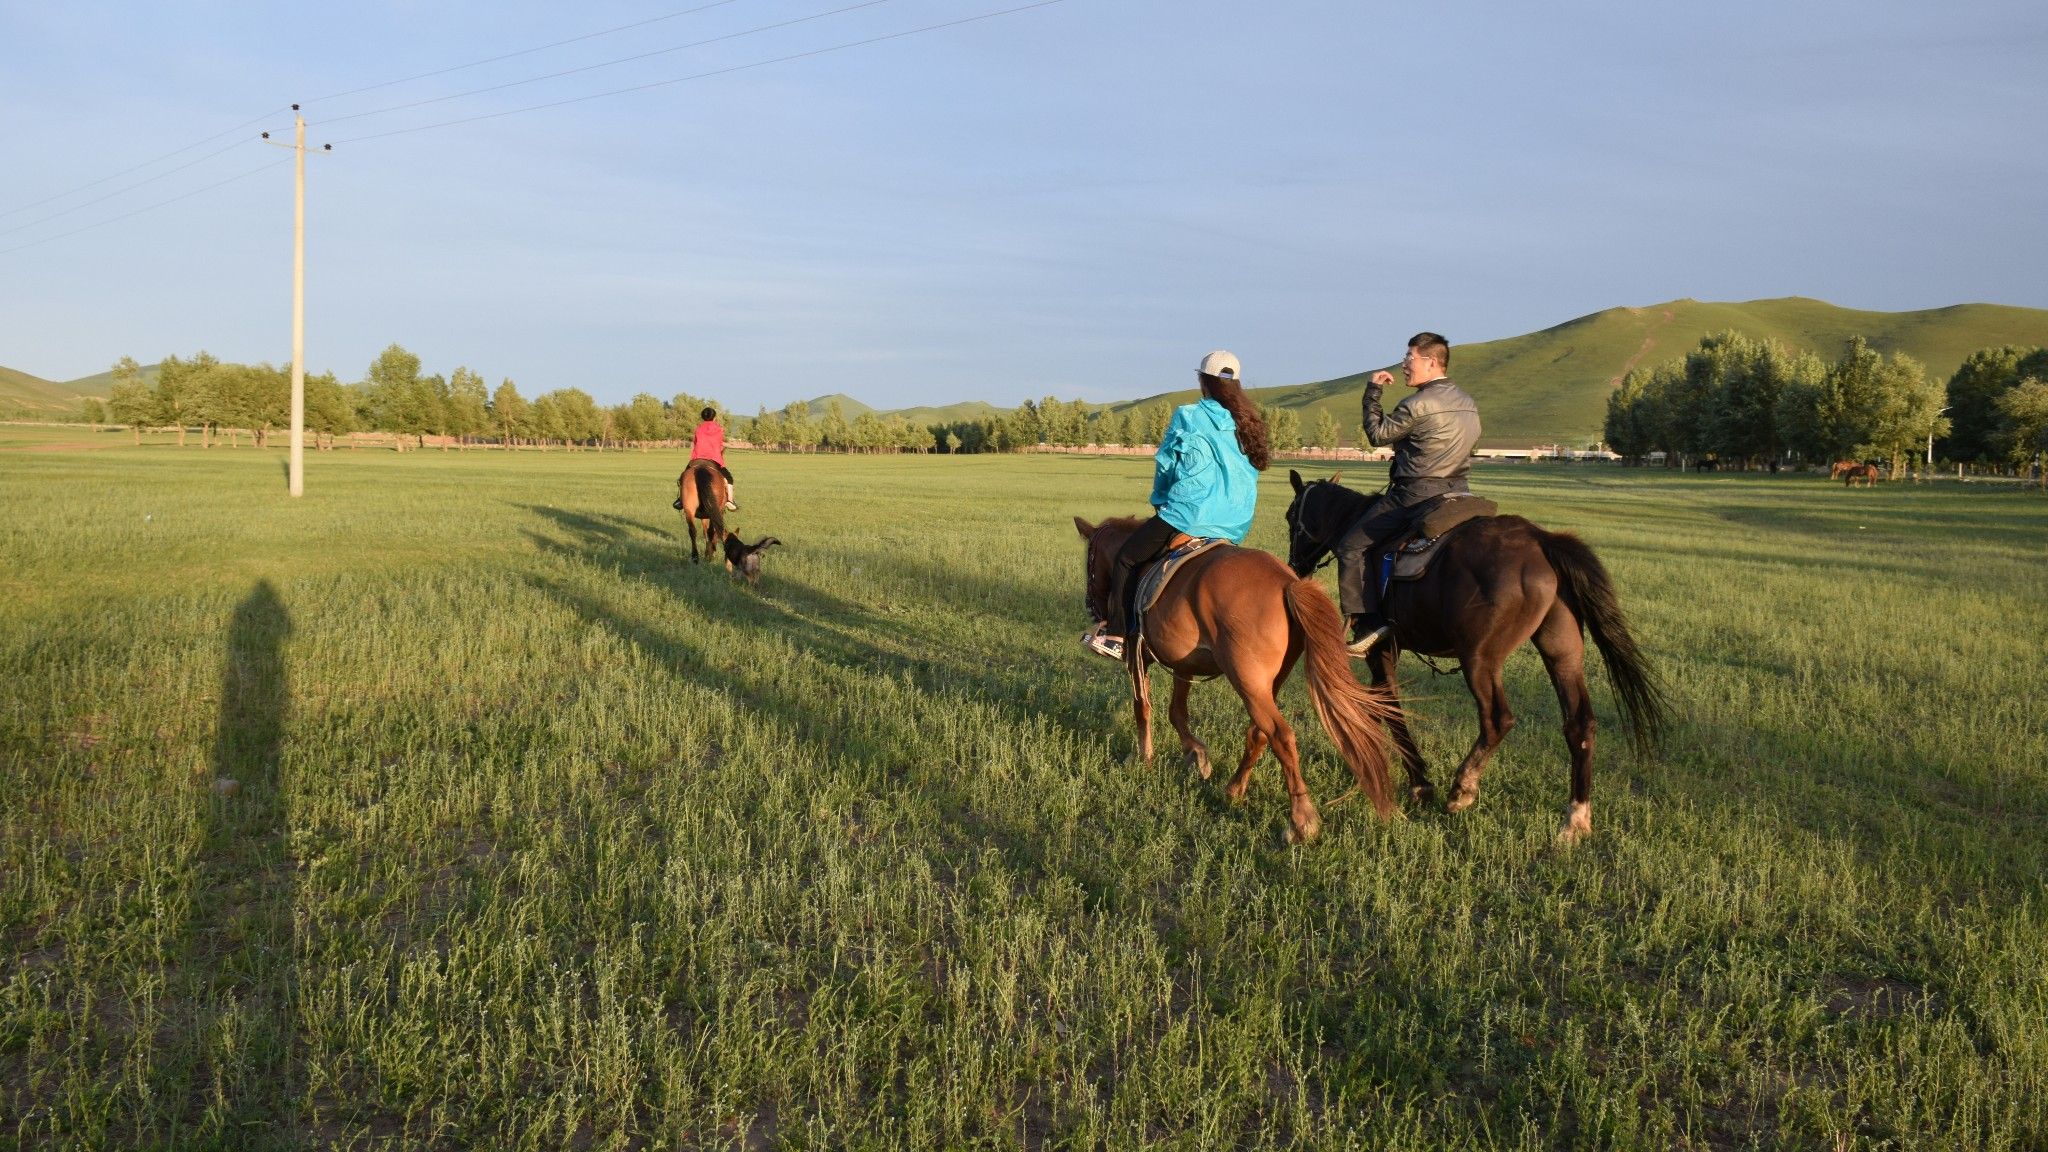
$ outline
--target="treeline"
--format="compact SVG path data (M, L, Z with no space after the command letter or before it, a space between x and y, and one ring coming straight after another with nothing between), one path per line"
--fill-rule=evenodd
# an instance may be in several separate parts
M774 412L764 410L734 423L734 434L758 447L789 451L934 451L946 453L1014 452L1040 447L1147 447L1156 445L1170 423L1173 405L1161 402L1118 411L1049 397L1024 402L1010 411L977 419L914 426L901 417L864 414L848 422L836 400L829 402L823 415L814 415L805 403L794 403ZM1304 438L1300 414L1288 408L1263 408L1275 450L1294 450L1309 444L1330 449L1340 446L1339 424L1327 413L1319 413L1310 437Z
M1944 460L1999 465L2038 461L2048 447L2048 351L2007 347L1981 350L1968 358L1944 387L1929 377L1924 366L1906 354L1882 355L1857 336L1834 361L1732 330L1708 336L1688 355L1651 368L1632 370L1609 398L1604 432L1609 449L1636 462L1661 451L1668 465L1707 459L1742 465L1887 459L1895 475L1934 438Z
M360 382L343 384L328 372L304 378L305 428L312 433L332 436L371 430L407 436L451 436L463 441L546 446L688 440L703 408L717 403L682 392L666 402L644 392L626 403L606 407L576 387L554 390L528 400L508 378L491 390L481 375L463 366L446 376L422 373L419 358L395 343L381 353ZM124 357L113 369L115 384L102 411L93 410L98 401L87 400L85 418L148 427L179 427L200 429L204 438L224 429L248 429L261 446L273 432L290 426L290 368L225 362L202 351L190 358L165 358L153 383L145 381L135 360Z

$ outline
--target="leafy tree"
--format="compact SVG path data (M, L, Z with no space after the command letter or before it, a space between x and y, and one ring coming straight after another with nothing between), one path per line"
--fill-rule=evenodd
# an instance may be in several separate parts
M1842 394L1854 404L1860 435L1856 445L1857 455L1889 455L1893 475L1901 475L1904 456L1926 440L1930 433L1938 435L1947 430L1947 419L1938 415L1944 395L1943 389L1928 378L1923 365L1901 352L1888 358L1871 349L1861 337L1853 338L1835 370L1841 380Z
M107 405L98 397L85 397L81 405L81 417L88 423L97 425L107 423Z
M353 410L343 387L332 372L304 377L304 409L305 427L312 432L333 436L352 431L354 427Z
M485 382L479 374L464 367L457 367L449 378L445 420L448 433L465 439L480 435L491 426L491 415L489 409Z
M658 398L648 393L643 392L635 395L626 407L626 419L623 423L626 437L632 440L653 440L666 438L669 411Z
M175 425L178 429L180 447L185 443L185 428L198 418L204 405L203 380L219 363L216 358L202 350L188 361L175 356L166 357L160 364L157 382L153 390L153 422L162 425Z
M515 382L505 377L493 394L491 406L491 421L506 447L512 447L515 439L523 434L526 423L530 415L530 405L518 392Z
M1267 424L1270 446L1275 451L1286 451L1299 449L1303 444L1300 415L1297 410L1274 405L1263 408L1262 414Z
M2048 489L2048 382L2029 376L1998 397L1996 404L2001 420L1996 440L2008 459L2016 463L2031 461L2035 464L2043 487Z
M149 388L142 380L139 366L132 357L124 356L112 367L113 384L108 403L109 413L116 422L125 423L132 427L136 443L140 445L140 433L143 426L152 422L156 414L156 401Z
M1316 447L1327 450L1333 450L1340 446L1340 427L1338 422L1328 409L1318 411L1313 428L1312 438Z
M2048 360L2048 352L2038 348L2005 346L1974 351L1948 380L1945 400L1950 409L1951 432L1940 441L1940 452L1948 459L1985 462L2006 459L2000 440L2004 420L1997 401L2027 374L2048 375L2048 371L2028 372L2023 365L2031 360Z

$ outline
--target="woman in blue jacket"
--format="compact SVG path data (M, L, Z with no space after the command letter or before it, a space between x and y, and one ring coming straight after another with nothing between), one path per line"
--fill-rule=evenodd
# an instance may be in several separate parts
M1156 514L1138 527L1118 553L1111 577L1109 610L1112 618L1084 637L1090 650L1121 660L1129 621L1135 614L1133 573L1165 552L1175 536L1221 537L1240 544L1251 527L1255 510L1257 474L1268 466L1270 454L1267 428L1242 388L1240 363L1230 352L1218 351L1205 356L1198 369L1202 400L1177 408L1156 452L1155 482L1150 500Z

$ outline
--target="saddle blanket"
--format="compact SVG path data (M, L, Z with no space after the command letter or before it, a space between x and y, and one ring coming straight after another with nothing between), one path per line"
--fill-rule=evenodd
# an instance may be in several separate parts
M1392 580L1418 580L1425 574L1443 538L1456 528L1470 520L1497 515L1498 507L1495 502L1481 497L1461 493L1446 496L1439 501L1421 518L1414 536L1385 553L1381 563L1381 595Z
M1220 538L1194 537L1172 549L1160 559L1146 568L1140 576L1135 602L1138 618L1134 625L1140 624L1178 570L1186 561L1216 546L1227 544L1227 540Z

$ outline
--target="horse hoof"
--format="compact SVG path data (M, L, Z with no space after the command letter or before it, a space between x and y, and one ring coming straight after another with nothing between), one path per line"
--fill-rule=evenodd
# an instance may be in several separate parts
M1564 820L1561 824L1555 838L1556 844L1561 847L1570 847L1583 841L1592 835L1589 804L1577 803L1571 805Z
M1212 765L1210 757L1204 751L1192 749L1184 753L1184 765L1195 770L1203 780L1209 780L1212 774Z
M1425 784L1411 787L1410 792L1410 802L1417 805L1426 806L1434 804L1436 797L1435 788L1431 785Z
M1445 805L1445 811L1449 813L1459 813L1469 808L1476 802L1477 796L1476 790L1461 790L1455 793Z
M1285 829L1283 834L1285 843L1289 846L1298 846L1306 844L1316 839L1320 833L1320 821L1315 821L1304 827L1298 827L1290 822Z

